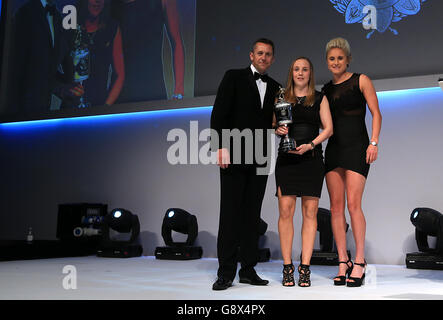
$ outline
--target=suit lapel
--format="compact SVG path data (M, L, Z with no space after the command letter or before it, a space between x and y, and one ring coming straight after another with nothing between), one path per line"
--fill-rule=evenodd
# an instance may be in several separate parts
M275 97L274 95L275 93L275 88L270 79L267 83L266 91L264 99L263 108L263 109L268 105L274 106Z
M61 36L62 28L62 22L60 14L57 13L53 18L54 36L54 49L55 49L59 48Z

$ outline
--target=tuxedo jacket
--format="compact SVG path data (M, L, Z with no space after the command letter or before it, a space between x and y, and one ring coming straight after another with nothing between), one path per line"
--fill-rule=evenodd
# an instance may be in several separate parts
M251 129L252 139L241 139L241 164L251 163L245 155L246 150L252 150L255 156L255 149L261 141L256 141L256 131L261 132L263 140L262 150L266 153L268 140L267 140L266 129L271 129L276 95L280 86L278 82L269 77L267 84L266 92L262 108L261 104L260 95L250 65L246 69L240 69L230 70L226 72L219 86L211 115L211 127L219 136L211 136L211 147L212 151L222 148L227 148L230 152L232 164L234 159L233 138L227 139L223 135L223 129L237 129L241 131L245 129ZM253 157L253 164L256 164L255 157ZM252 143L252 146L246 145Z
M54 41L53 46L51 33L45 10L42 5L40 0L30 0L18 10L14 19L14 54L13 63L14 99L10 103L27 113L37 113L49 110L52 92L64 82L72 80L73 73L72 62L69 56L69 47L67 35L67 31L63 29L61 13L57 12L53 17Z

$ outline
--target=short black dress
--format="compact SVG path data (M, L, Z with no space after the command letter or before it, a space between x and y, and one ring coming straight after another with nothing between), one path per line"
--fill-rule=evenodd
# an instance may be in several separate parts
M366 162L366 151L369 144L369 138L365 122L366 108L367 103L365 98L359 87L360 74L355 73L347 80L338 84L333 84L331 81L324 86L322 90L328 99L332 116L334 132L328 141L325 152L325 163L326 173L338 167L354 171L362 175L367 178L370 166Z
M308 151L301 155L279 152L276 163L275 176L276 180L277 196L279 186L282 195L309 196L320 198L322 189L325 171L322 152L322 147L319 143L312 151ZM313 106L303 106L304 98L301 103L292 104L292 110L294 123L289 127L289 135L295 139L297 146L302 144L309 143L318 136L321 123L320 116L320 104L324 95L316 90L315 97L315 102Z

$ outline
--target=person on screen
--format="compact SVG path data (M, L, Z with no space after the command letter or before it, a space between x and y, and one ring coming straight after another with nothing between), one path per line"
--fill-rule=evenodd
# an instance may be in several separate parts
M183 41L181 37L179 15L176 0L118 0L115 7L115 11L121 24L126 68L126 79L120 101L125 102L129 101L162 100L167 99L167 94L163 70L163 35L165 31L172 49L172 63L174 79L172 99L182 99L184 94L184 78L185 66Z
M350 46L347 40L342 38L334 38L326 46L326 59L328 68L332 75L332 79L322 89L329 101L334 127L334 134L328 141L325 154L326 181L330 199L331 222L339 258L339 273L334 279L334 284L355 287L361 286L364 280L366 264L364 250L365 241L366 223L361 203L370 164L376 160L378 155L378 147L382 118L375 89L370 79L365 74L352 73L347 70L351 61L351 53ZM349 258L347 254L346 234L345 201L349 212L356 249L354 264ZM372 136L369 138L365 122L366 104L372 115Z
M311 285L310 274L310 262L314 246L317 229L317 217L318 205L324 179L324 167L322 147L321 143L331 136L333 131L331 115L327 98L321 93L315 90L314 72L312 63L308 58L300 57L291 63L285 92L285 101L291 103L294 123L290 127L280 126L276 129L276 134L282 136L288 134L295 139L297 146L295 151L279 152L276 164L275 173L279 212L279 220L278 224L283 262L283 286L294 286L294 266L292 262L292 247L294 231L293 220L297 197L301 197L303 222L302 227L302 254L301 263L298 268L299 277L298 286L307 287ZM274 116L274 128L278 125ZM323 129L320 133L319 128Z
M65 104L78 99L83 93L83 89L80 85L73 82L73 65L70 56L69 39L66 32L62 26L62 18L55 6L54 0L29 0L16 13L13 20L14 31L13 36L13 44L12 92L9 100L10 105L17 106L21 112L28 114L32 113L37 115L47 111L60 109Z
M220 185L221 191L219 228L217 242L217 249L219 265L216 282L212 285L213 290L224 290L230 287L236 274L238 257L241 264L239 272L240 282L255 285L268 285L268 280L260 279L254 268L258 260L259 223L262 203L265 192L268 175L257 173L258 165L256 160L250 165L244 160L247 156L247 149L243 142L241 156L232 153L237 149L231 144L230 150L223 138L224 129L250 130L254 139L253 145L260 143L256 133L261 134L265 138L263 132L272 128L272 120L275 96L280 85L265 73L274 61L274 43L268 39L258 39L253 45L249 55L252 64L244 69L230 70L226 72L219 86L211 116L211 129L219 135L211 137L211 147L213 151L217 151L217 163L220 168ZM234 163L233 159L242 158L241 163ZM264 146L262 150L268 149Z
M125 79L125 70L122 45L122 35L117 21L111 18L110 4L110 0L80 0L78 7L78 20L84 35L82 39L86 44L90 52L90 63L89 78L83 82L85 92L84 97L84 101L92 106L103 105L110 105L114 104L121 92Z

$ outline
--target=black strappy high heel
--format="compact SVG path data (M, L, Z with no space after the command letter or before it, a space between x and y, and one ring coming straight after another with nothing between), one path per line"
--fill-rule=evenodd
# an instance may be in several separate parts
M353 280L351 281L347 281L347 287L359 287L364 284L366 264L367 265L366 260L365 259L364 263L356 263L355 261L354 265L356 265L360 266L364 268L364 271L361 277L360 278L348 276L348 280Z
M295 285L294 277L294 273L295 269L293 264L292 262L289 264L283 265L283 276L282 285L286 287L291 287Z
M334 279L334 283L334 285L339 286L347 285L346 284L346 278L349 277L353 269L354 264L353 263L350 259L347 261L339 261L339 265L340 264L342 263L347 265L347 269L344 276L336 276ZM351 263L351 266L349 266L349 263ZM335 280L335 279L339 279L337 280Z
M311 286L310 273L311 275L310 266L308 265L300 264L298 268L299 275L298 286L303 287L309 287Z

